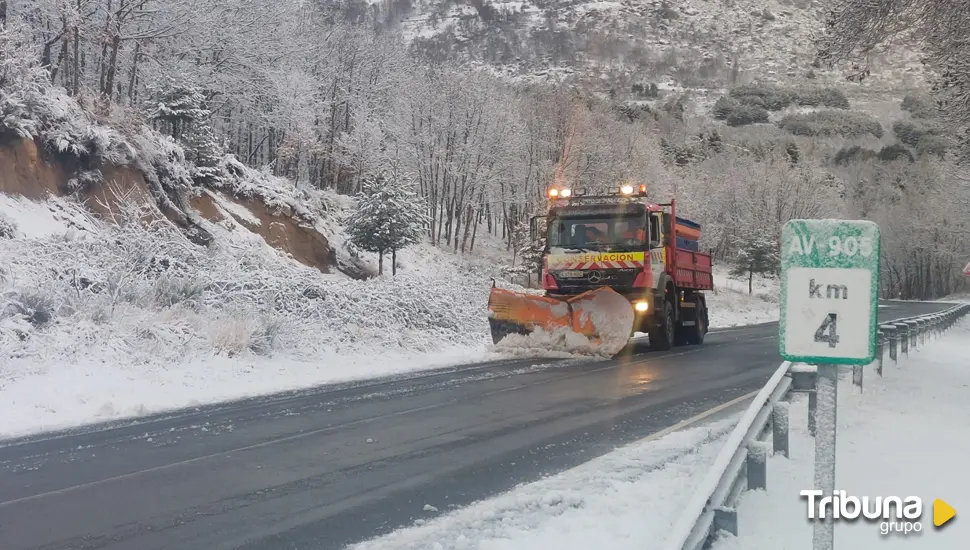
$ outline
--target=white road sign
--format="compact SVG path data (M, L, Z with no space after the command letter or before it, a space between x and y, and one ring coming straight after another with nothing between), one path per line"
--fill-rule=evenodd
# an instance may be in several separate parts
M783 227L781 244L782 282L779 340L780 353L786 360L811 363L834 363L846 365L866 364L875 359L878 303L880 242L879 225L865 221L825 220L792 220Z

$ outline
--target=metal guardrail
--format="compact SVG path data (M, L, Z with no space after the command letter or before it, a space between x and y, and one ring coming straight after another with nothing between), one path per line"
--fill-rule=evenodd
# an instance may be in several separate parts
M677 520L665 542L663 550L698 550L709 548L720 530L724 530L736 536L738 532L736 505L742 493L746 490L767 488L767 457L772 453L781 453L788 457L788 401L792 393L802 392L809 394L809 431L815 435L815 366L785 361L781 365L754 399L731 434L714 463ZM899 319L879 325L876 371L881 377L887 348L890 360L897 364L901 354L908 358L910 351L926 344L930 338L941 336L961 317L970 312L970 304L959 304L941 312ZM853 367L853 384L862 387L864 367ZM772 443L766 442L770 434Z

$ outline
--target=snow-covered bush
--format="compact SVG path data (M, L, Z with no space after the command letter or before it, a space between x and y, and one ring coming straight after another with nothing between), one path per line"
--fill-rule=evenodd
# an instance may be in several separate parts
M795 135L806 136L840 136L846 138L858 138L869 134L880 139L884 134L884 129L880 122L867 113L854 111L831 111L820 111L802 114L791 114L784 117L777 125Z
M0 211L0 239L14 239L18 234L16 223L8 218Z
M312 224L318 216L306 206L313 203L313 195L309 190L299 189L290 181L273 175L266 170L261 171L248 167L231 154L225 154L216 169L227 176L214 178L212 182L212 187L225 191L235 197L259 200L269 208L289 215L300 221Z
M729 126L741 126L760 123L765 123L769 122L769 115L767 110L757 105L740 105L726 116L726 121Z
M793 105L810 106L821 106L838 109L848 109L850 105L848 99L842 91L831 87L785 87L772 84L754 83L736 87L730 90L729 95L743 104L759 106L770 111L778 111Z

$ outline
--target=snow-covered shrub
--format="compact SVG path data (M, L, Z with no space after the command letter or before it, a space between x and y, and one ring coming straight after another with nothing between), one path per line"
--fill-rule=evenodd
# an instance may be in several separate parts
M895 143L883 147L879 152L878 155L879 160L886 162L891 162L896 160L905 159L911 162L915 162L915 157L903 143Z
M741 103L737 100L729 96L721 96L714 104L712 108L712 113L715 119L722 120L726 119L737 109L741 107Z
M881 138L884 134L884 130L880 122L867 113L850 111L820 111L802 114L791 114L784 117L777 125L795 135L808 136L840 136L846 138L858 138L868 134Z
M828 87L808 87L794 89L795 99L795 103L802 106L821 106L839 109L849 109L850 105L849 101L845 94L839 89Z
M104 179L100 170L87 170L77 174L69 180L66 185L66 189L70 192L75 192L84 193L103 183Z
M0 211L0 239L12 239L18 236L18 232L16 223L8 218Z
M278 317L272 316L262 316L250 334L248 346L249 350L256 354L265 356L272 354L277 345L281 333L284 327L284 321Z
M0 308L0 317L19 317L34 327L40 328L48 324L54 319L56 312L55 302L50 296L34 291L27 290L23 291L9 291L4 293L2 297L2 308Z
M941 159L945 158L947 152L952 143L944 136L932 134L924 134L921 138L917 146L917 152L919 156L930 155L935 156Z
M203 283L194 278L163 276L154 283L154 291L155 303L163 307L168 307L180 305L194 309L198 308L198 300L202 295L205 289Z
M27 106L23 98L9 94L0 88L0 128L6 132L10 132L22 138L28 138L37 133L36 123L31 119L27 110Z
M772 111L777 111L785 108L792 104L797 95L791 90L776 85L770 84L753 83L732 88L729 92L730 96L735 98L743 104L748 105L756 105Z
M227 176L218 178L213 181L213 186L236 197L259 200L272 210L282 212L304 223L313 224L317 218L316 214L308 208L312 195L309 191L296 188L289 180L272 175L267 171L261 171L248 167L231 154L225 154L218 166L218 170Z
M866 162L876 157L878 153L870 149L862 147L858 145L851 145L853 146L844 147L839 150L834 157L833 161L836 166L841 166L853 163Z
M759 106L771 111L779 111L792 105L811 106L821 106L838 109L848 109L850 105L848 99L842 91L832 87L798 87L790 88L772 84L754 83L736 87L730 90L729 94L742 104Z
M726 121L729 126L741 126L759 123L765 123L769 122L769 113L763 108L756 105L741 105L729 113L726 118Z
M940 110L938 105L931 97L924 95L916 95L908 94L903 97L900 106L902 110L910 112L914 118L924 118L931 119L940 116Z
M239 355L249 349L252 336L252 328L248 319L240 316L229 316L218 318L209 325L208 336L217 354L224 354L231 357Z

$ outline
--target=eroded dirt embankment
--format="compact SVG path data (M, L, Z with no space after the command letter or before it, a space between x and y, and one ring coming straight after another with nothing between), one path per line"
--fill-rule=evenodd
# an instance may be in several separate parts
M85 186L79 190L71 189L70 182L80 170L76 163L47 153L36 141L28 139L12 139L0 143L0 192L21 196L40 202L51 196L72 196L101 218L110 221L112 214L121 211L122 196L149 204L159 219L163 216L182 228L195 243L205 245L212 241L212 236L194 221L196 215L213 222L218 222L229 216L254 233L258 234L270 245L304 264L328 274L336 263L334 255L327 238L317 230L289 216L285 212L272 210L257 198L239 198L205 190L188 199L184 210L170 200L154 196L147 177L138 168L131 166L95 166L102 176L100 183ZM219 201L233 204L251 213L252 217L238 215L218 206Z

